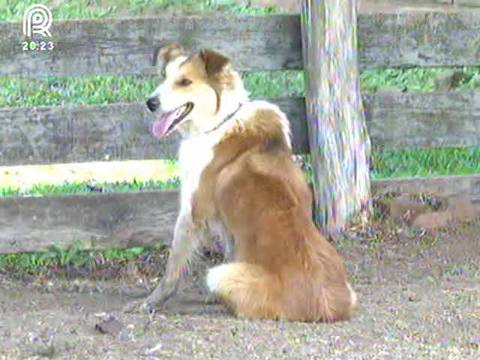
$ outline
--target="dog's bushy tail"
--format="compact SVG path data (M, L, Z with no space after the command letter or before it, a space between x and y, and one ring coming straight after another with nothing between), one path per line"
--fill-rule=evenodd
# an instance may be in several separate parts
M278 279L274 276L266 271L260 266L252 264L239 262L224 264L212 268L208 271L207 278L207 285L210 291L221 299L232 312L239 317L262 319L277 319L282 318L282 310L279 296L280 294L280 285Z
M207 285L210 291L222 300L229 309L238 317L256 319L279 319L303 321L324 321L329 322L348 319L356 306L356 296L348 283L336 289L326 288L308 278L292 282L290 278L282 282L279 277L267 271L260 265L238 262L215 266L207 273Z

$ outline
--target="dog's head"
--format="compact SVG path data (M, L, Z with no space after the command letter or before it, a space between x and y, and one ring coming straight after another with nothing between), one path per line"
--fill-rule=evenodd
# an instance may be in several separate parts
M153 134L159 138L164 137L177 130L184 136L191 136L207 132L220 123L222 119L237 108L239 103L246 100L246 93L239 75L233 70L229 59L216 51L205 49L193 54L189 54L177 44L172 44L159 49L156 59L158 69L162 79L159 86L147 101L148 110L159 114L152 128Z

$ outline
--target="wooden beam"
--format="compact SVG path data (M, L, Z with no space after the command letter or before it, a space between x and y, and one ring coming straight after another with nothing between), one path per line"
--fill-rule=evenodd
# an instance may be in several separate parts
M369 132L373 144L389 148L417 148L440 147L457 147L480 146L480 92L403 93L393 93L383 92L363 95Z
M407 178L377 180L373 182L373 190L375 194L383 194L391 192L400 193L407 193L414 194L427 193L446 197L462 195L467 195L474 201L480 201L480 174L476 175L462 176L446 176Z
M160 142L155 139L149 132L150 124L153 120L143 104L132 104L125 103L121 104L86 106L68 106L17 108L6 108L0 109L0 165L29 164L40 164L102 160L125 159L174 158L177 152L178 138L172 137Z
M45 250L52 245L67 247L78 241L87 248L110 248L150 245L160 242L169 243L173 235L173 226L178 212L178 191L163 191L161 192L115 193L79 195L35 197L14 197L0 198L0 253L8 253L24 251L34 251Z
M51 31L55 47L52 51L37 52L21 51L21 23L0 23L0 75L22 75L37 76L51 75L134 74L153 74L157 70L152 66L154 53L160 45L171 42L181 42L185 48L193 51L213 47L232 57L239 70L274 70L288 68L299 68L301 64L299 18L295 16L282 16L254 17L223 15L206 16L191 15L193 16L161 16L150 18L54 21Z
M151 246L158 243L170 245L179 205L179 193L175 191L150 191L146 192L90 194L36 197L12 197L0 198L0 253L47 250L52 244L65 248L79 241L86 248L94 249L107 248L117 248L133 246ZM431 193L442 196L469 195L473 200L480 201L480 174L470 176L452 176L425 178L399 179L373 181L374 193L398 192L403 193Z
M480 24L480 13L469 11L459 12L415 12L392 14L377 14L366 16L360 16L358 20L359 48L359 61L363 69L373 67L453 66L459 66L480 65L480 59L478 45L475 40Z
M39 164L109 160L176 158L180 139L177 134L160 141L154 138L150 131L154 116L147 111L144 104L119 103L107 105L38 107L30 108L0 108L0 165ZM298 152L308 148L306 129L300 120L305 120L305 110L302 98L279 99L275 101L288 115L294 121L292 127Z
M150 133L149 128L154 116L146 111L144 104L128 104L120 103L106 105L37 107L33 108L0 108L0 165L13 165L95 161L100 160L114 160L176 158L180 137L174 136L158 142ZM391 148L450 147L480 146L480 92L412 93L383 93L363 94L368 128L373 145ZM290 119L296 153L305 153L309 152L304 98L299 98L269 99L279 105Z
M452 0L454 4L454 5L459 6L467 7L478 8L480 7L480 2L477 0Z
M253 17L220 15L214 17L200 16L163 16L152 18L54 21L51 31L55 48L50 51L22 51L21 23L0 22L0 75L19 75L35 77L51 75L68 76L100 74L152 74L156 71L152 64L154 51L160 44L175 41L183 43L186 48L194 50L205 47L213 47L231 57L236 67L243 71L295 69L302 69L300 17L296 15L257 16ZM396 14L365 14L358 17L359 59L361 68L396 66L457 66L480 65L480 58L475 40L480 23L480 13L471 12L416 12Z

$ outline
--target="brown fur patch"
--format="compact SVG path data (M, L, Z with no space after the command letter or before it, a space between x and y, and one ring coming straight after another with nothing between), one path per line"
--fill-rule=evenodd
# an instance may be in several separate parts
M204 49L200 51L198 55L204 65L209 85L215 90L217 98L217 112L220 108L221 104L221 94L224 89L231 89L233 83L229 69L231 65L230 59L221 54L210 49Z
M154 58L154 65L165 65L172 61L178 57L186 54L185 50L177 43L173 43L168 45L161 47L156 51Z
M223 55L219 53L209 49L204 49L200 51L199 55L201 59L205 65L205 69L208 77L213 78L222 72L226 66L230 64L230 60Z

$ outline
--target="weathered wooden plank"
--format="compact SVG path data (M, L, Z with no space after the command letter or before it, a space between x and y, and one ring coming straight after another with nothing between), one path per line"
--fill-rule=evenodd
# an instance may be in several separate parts
M115 104L104 106L66 106L23 108L8 108L0 109L0 165L10 165L23 163L33 164L92 161L96 160L157 158L161 155L168 157L175 157L177 140L174 136L159 143L149 132L149 125L152 120L142 104Z
M231 56L240 70L272 70L286 68L297 68L301 65L299 17L295 16L283 16L255 17L218 15L214 16L160 16L156 18L54 21L51 30L55 50L40 52L23 52L21 46L22 39L21 23L0 23L0 75L15 74L37 76L48 75L123 74L148 74L156 71L152 65L154 52L161 44L174 41L181 42L186 49L197 50L201 48L213 46Z
M480 145L480 92L444 92L440 93L377 93L373 95L363 95L369 132L373 144L393 148L418 147L463 147Z
M461 176L443 176L424 178L409 178L381 180L377 180L373 182L373 191L377 194L384 194L389 192L406 193L429 193L441 196L448 196L467 195L474 201L480 201L480 174L477 175Z
M478 0L452 0L454 3L454 5L461 6L476 8L480 7L480 1Z
M94 161L98 160L176 158L180 137L175 135L161 141L154 138L149 130L155 116L147 112L145 104L112 104L93 106L68 106L21 108L0 108L0 165L33 164ZM276 101L294 122L292 126L295 143L300 146L299 151L308 148L306 128L301 121L306 117L302 98L295 99L277 99Z
M52 245L67 247L79 241L87 248L118 248L132 246L151 246L157 243L171 244L175 220L178 212L179 204L177 191L147 191L149 192L116 193L37 197L22 197L0 198L0 253L7 253L45 250ZM437 195L448 196L467 194L474 200L480 200L480 174L471 176L452 176L428 178L399 179L374 181L373 186L374 193L398 192L419 193L433 193Z
M125 247L141 245L152 245L159 241L169 243L173 233L173 225L177 215L178 207L178 193L174 191L163 191L161 192L112 193L84 195L34 197L22 197L0 198L0 253L46 250L51 245L66 247L79 240L87 248Z
M179 138L175 136L158 142L150 133L149 128L154 116L144 111L144 104L109 104L111 105L25 108L0 108L0 165L37 164L107 160L176 158ZM389 148L428 147L453 147L480 146L480 92L448 92L446 93L380 93L363 95L366 112L367 125L373 145ZM296 153L307 153L309 148L308 143L304 98L285 98L283 99L268 99L280 106L290 119L292 125L293 141Z
M59 75L63 76L101 74L152 74L155 70L152 64L154 50L162 43L176 41L193 50L205 47L213 47L231 57L238 69L244 71L261 70L302 69L300 19L299 15L283 15L260 17L235 17L218 15L214 17L191 16L130 19L86 20L54 21L51 30L55 48L50 51L22 51L21 44L23 40L20 23L0 23L0 75L20 75L36 77L50 75ZM398 14L365 14L358 17L359 59L361 68L393 66L429 66L480 65L480 50L477 39L480 17L479 12L413 12Z
M463 11L454 13L436 12L417 12L393 14L378 14L360 17L358 22L359 44L359 60L362 68L371 67L398 67L421 66L449 66L476 65L480 64L480 46L478 40L478 30L480 26L480 12Z

